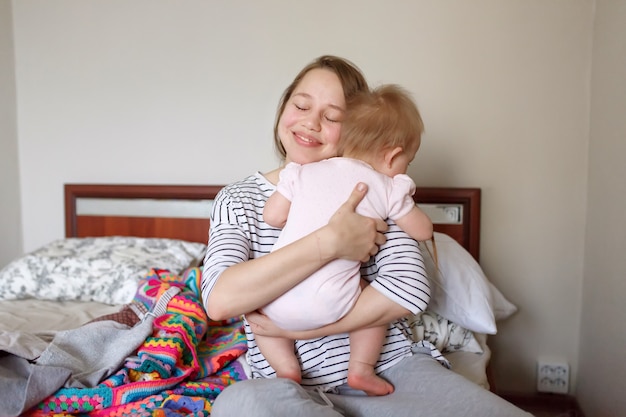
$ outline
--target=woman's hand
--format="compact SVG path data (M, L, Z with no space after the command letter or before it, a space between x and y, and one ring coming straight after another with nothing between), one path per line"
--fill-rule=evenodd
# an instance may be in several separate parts
M299 331L295 330L290 331L279 327L268 317L257 309L256 311L246 314L245 317L252 331L256 335L270 337L278 337L299 340L306 340L324 336L336 333L329 333L320 328L309 330L303 330Z
M279 337L283 337L288 338L288 332L282 329L275 325L273 321L271 320L265 315L258 311L254 311L245 315L246 320L250 326L254 334L264 336Z
M362 216L356 213L356 208L367 193L367 185L359 182L348 199L335 213L331 218L327 226L318 232L322 233L327 232L330 237L327 245L320 247L320 258L339 258L364 262L378 252L378 247L386 242L384 234L388 227L384 220ZM331 253L323 253L324 250L331 251Z

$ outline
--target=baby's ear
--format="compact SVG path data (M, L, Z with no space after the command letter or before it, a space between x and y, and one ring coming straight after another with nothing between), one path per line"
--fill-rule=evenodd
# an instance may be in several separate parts
M385 157L384 155L385 163L389 168L391 166L395 157L403 152L403 151L402 147L395 147L397 148L390 149L385 151Z

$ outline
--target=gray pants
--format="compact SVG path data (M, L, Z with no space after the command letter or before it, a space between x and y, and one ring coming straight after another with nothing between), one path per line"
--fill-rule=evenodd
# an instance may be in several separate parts
M383 372L381 376L392 383L395 388L394 393L386 396L374 397L351 394L348 388L340 394L324 394L304 389L289 379L257 379L238 382L228 387L217 397L211 413L212 417L225 417L247 415L258 417L333 417L342 416L359 417L376 416L406 417L465 416L488 417L514 417L531 416L508 402L441 365L428 354L416 353Z

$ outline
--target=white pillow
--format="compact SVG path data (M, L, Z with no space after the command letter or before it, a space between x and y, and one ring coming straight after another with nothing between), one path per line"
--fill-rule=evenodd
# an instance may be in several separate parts
M73 300L78 301L94 301L110 304L123 304L131 301L136 291L138 282L152 269L166 269L177 275L188 267L198 266L207 247L203 244L171 239L127 237L116 236L114 237L82 238L72 238L57 240L14 261L0 271L0 300L8 300L32 298L57 301Z
M431 298L428 309L465 328L475 332L493 334L497 332L496 319L507 317L515 311L516 307L505 298L485 276L480 266L467 250L460 245L456 240L445 234L434 232L439 268L435 266L432 242L420 242L426 268L431 284Z
M518 308L512 303L501 293L497 287L490 282L489 282L492 298L494 314L496 321L503 320L509 317L517 312Z

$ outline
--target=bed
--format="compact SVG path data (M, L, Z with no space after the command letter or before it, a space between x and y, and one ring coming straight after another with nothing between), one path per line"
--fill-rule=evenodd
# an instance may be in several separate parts
M205 248L212 200L223 186L217 185L156 185L66 184L64 188L66 237L22 257L0 271L0 342L5 352L14 353L6 347L8 336L37 335L39 342L61 335L68 337L84 337L77 331L110 323L116 325L115 332L135 327L137 322L125 323L122 317L132 307L135 320L169 294L174 298L164 306L169 309L179 298L183 299L175 312L183 323L196 323L184 339L187 344L194 338L192 358L167 355L148 346L148 338L171 337L172 330L163 330L165 323L154 321L162 333L147 337L140 347L131 347L133 360L117 382L109 377L103 397L119 395L117 400L109 398L94 402L86 386L61 389L49 397L29 404L39 404L29 412L34 416L52 412L84 413L116 403L115 413L128 412L128 404L147 410L154 407L185 415L200 411L209 414L211 399L226 385L246 376L247 371L242 346L245 342L238 318L214 323L199 311L185 310L190 305L198 310L200 265ZM481 191L477 188L422 188L417 189L414 199L432 218L436 230L434 241L420 243L433 292L429 309L421 315L409 317L412 338L428 340L444 353L454 370L487 389L495 390L489 371L490 352L487 342L488 334L496 334L496 322L513 314L516 309L485 276L479 265ZM170 385L164 387L155 382L151 392L140 395L138 389L120 393L129 379L161 379L167 367ZM6 386L15 387L10 379L0 379L0 393ZM70 393L86 393L83 399L68 399ZM182 357L187 361L186 369L177 369ZM152 357L150 372L137 366L146 366ZM87 276L92 267L100 276ZM217 348L205 353L206 343ZM109 415L106 408L97 415ZM115 368L106 374L115 376Z

